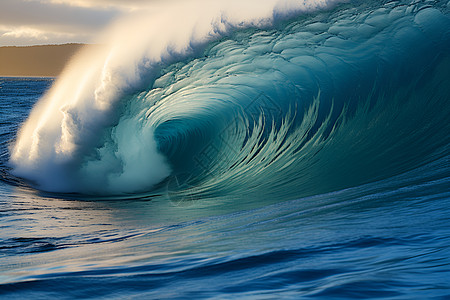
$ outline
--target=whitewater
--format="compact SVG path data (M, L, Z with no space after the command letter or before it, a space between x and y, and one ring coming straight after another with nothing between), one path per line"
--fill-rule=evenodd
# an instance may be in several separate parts
M0 237L0 295L16 298L30 297L157 298L343 298L444 299L450 295L449 277L450 108L450 1L288 1L193 1L153 3L146 9L128 14L107 28L96 40L99 46L82 49L57 79L0 78L0 210L2 221Z

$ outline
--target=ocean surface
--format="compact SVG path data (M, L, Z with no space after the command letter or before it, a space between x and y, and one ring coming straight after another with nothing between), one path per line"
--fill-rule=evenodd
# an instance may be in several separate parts
M450 1L303 1L271 1L238 14L225 4L218 10L211 6L200 12L189 11L190 7L161 6L158 30L136 31L149 18L126 20L112 29L115 43L103 52L81 54L60 78L0 78L0 299L311 299L450 299ZM161 30L172 15L181 25ZM122 32L140 32L132 38ZM180 20L179 13L191 16Z

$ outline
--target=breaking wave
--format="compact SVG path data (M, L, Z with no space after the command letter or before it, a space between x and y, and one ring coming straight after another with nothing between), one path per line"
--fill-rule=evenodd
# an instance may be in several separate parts
M102 38L105 48L81 52L54 86L33 110L10 150L12 173L42 190L98 195L154 194L169 190L171 199L214 198L221 197L245 199L289 199L337 190L394 176L449 156L450 130L448 96L450 92L450 32L449 5L444 1L312 1L239 1L213 2L201 1L159 5L118 22Z

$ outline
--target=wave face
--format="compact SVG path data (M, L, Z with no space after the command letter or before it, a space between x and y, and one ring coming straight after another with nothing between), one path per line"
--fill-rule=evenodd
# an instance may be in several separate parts
M12 148L10 162L14 173L42 190L100 195L155 194L168 189L171 199L179 202L197 198L248 199L277 201L339 190L401 174L449 155L450 107L446 102L450 93L450 29L449 6L446 1L352 1L340 4L336 1L286 1L244 2L226 1L226 3L165 4L118 23L105 35L111 43L104 49L82 53L34 109ZM200 4L205 10L196 11Z

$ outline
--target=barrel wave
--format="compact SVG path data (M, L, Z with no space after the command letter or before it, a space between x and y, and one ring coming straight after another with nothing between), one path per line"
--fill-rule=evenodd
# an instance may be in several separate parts
M450 4L445 1L405 1L299 1L237 2L233 1L176 5L164 4L121 21L104 34L105 48L81 52L54 86L33 110L10 150L12 173L35 187L46 191L92 195L151 195L167 193L177 203L198 199L257 202L280 201L335 191L399 175L422 166L449 159L450 131L448 96L450 92ZM193 8L201 4L206 9L199 11Z

